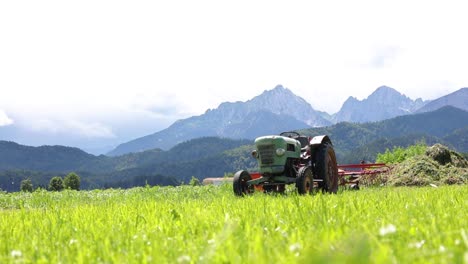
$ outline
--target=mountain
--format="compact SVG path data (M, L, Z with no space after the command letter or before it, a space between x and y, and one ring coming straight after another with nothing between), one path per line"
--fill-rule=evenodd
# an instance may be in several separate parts
M361 123L384 120L398 116L410 114L422 107L425 103L422 99L413 100L395 90L395 89L385 86L381 86L367 98L361 101L353 97L349 97L338 112L333 117L333 121L336 123L345 121Z
M168 128L150 135L145 136L120 145L107 155L114 156L132 152L138 152L155 148L168 149L177 144L193 138L211 136L234 138L245 138L252 139L258 136L269 134L276 134L280 132L289 130L329 125L332 123L326 119L323 112L319 112L314 110L311 105L302 98L297 96L288 89L279 85L273 89L266 91L250 100L243 102L227 102L220 104L218 108L212 110L208 110L202 115L180 120L176 122Z
M432 101L428 103L416 111L419 113L433 111L445 106L450 105L466 111L468 111L468 88L463 88L459 90L447 95Z
M300 131L303 134L312 136L317 135L326 134L331 137L337 153L337 158L340 163L355 163L362 159L371 156L375 157L376 151L366 153L367 157L358 157L356 151L360 148L374 144L375 141L382 140L387 141L386 146L397 143L397 138L401 138L401 146L423 140L429 143L437 142L446 144L462 152L468 152L467 136L468 122L468 112L451 106L446 106L435 111L431 112L400 116L390 119L382 121L359 124L355 123L342 122L332 126L320 128L305 129ZM370 147L384 152L385 149Z

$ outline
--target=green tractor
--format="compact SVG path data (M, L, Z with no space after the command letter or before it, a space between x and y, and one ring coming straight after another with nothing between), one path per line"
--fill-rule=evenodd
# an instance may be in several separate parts
M243 170L237 172L234 177L233 182L233 190L235 195L242 196L253 193L255 189L259 189L265 192L284 192L286 184L295 184L299 194L308 194L313 192L314 188L318 188L326 192L332 193L336 193L338 188L338 169L335 154L332 143L329 137L325 135L313 137L303 136L295 132L285 132L277 136L266 136L260 137L255 140L255 145L256 149L252 151L252 156L258 160L258 164L259 172L253 173Z

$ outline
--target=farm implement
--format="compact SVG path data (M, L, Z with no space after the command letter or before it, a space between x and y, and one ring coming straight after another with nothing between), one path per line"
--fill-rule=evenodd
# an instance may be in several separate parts
M374 163L370 164L361 162L361 164L354 164L338 165L339 184L343 186L347 186L353 189L359 189L359 185L360 181L364 178L370 182L375 181L376 176L383 173L389 172L390 167L383 163Z
M259 172L250 172L243 170L236 172L233 179L233 190L236 195L241 196L252 193L256 190L267 192L277 192L281 193L285 191L285 186L294 183L299 194L307 194L313 192L316 188L331 193L336 193L339 185L348 185L352 188L359 189L359 180L365 175L375 175L387 171L388 167L383 164L367 164L337 165L335 153L330 138L326 135L311 137L303 136L295 132L284 132L278 135L260 137L255 140L255 150L252 151L252 155L258 162Z

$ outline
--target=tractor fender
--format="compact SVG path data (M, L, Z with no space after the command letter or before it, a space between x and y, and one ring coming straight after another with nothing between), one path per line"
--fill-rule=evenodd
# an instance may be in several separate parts
M327 143L332 144L331 140L330 139L327 135L319 135L321 136L316 136L311 139L310 142L310 146L312 147L316 147L324 143Z

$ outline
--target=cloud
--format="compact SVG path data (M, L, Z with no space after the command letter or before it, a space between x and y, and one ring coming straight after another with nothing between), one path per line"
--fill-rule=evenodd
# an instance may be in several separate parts
M436 1L394 1L382 3L378 1L297 1L292 4L281 1L236 1L234 5L220 1L184 1L182 9L179 1L147 1L137 5L129 5L124 2L84 0L78 5L72 3L57 5L34 1L26 8L18 1L8 1L7 8L0 8L0 23L12 25L2 28L0 51L1 90L0 105L15 117L15 124L21 122L18 111L33 121L38 114L42 118L57 120L87 120L71 126L85 134L90 130L99 135L113 135L109 125L119 137L122 129L135 131L131 137L137 137L148 131L135 128L139 119L149 131L151 125L160 127L181 118L202 114L207 108L214 108L224 101L245 101L281 83L309 101L316 109L335 113L350 95L365 98L381 85L386 84L408 95L428 99L467 86L468 36L465 32L465 4L461 1L447 1L442 5ZM55 125L48 124L54 130Z
M12 124L15 122L10 118L8 117L6 113L2 110L0 108L0 127L3 126L7 126Z
M383 68L389 66L396 59L399 54L400 50L400 48L395 46L385 46L387 47L383 47L376 49L375 53L370 62L370 66L376 68Z
M80 136L90 138L114 138L116 137L111 128L97 122L92 122L88 123L80 121L74 120L67 120L63 121L47 119L42 119L31 122L31 130L38 132L43 132L57 134L66 134Z

